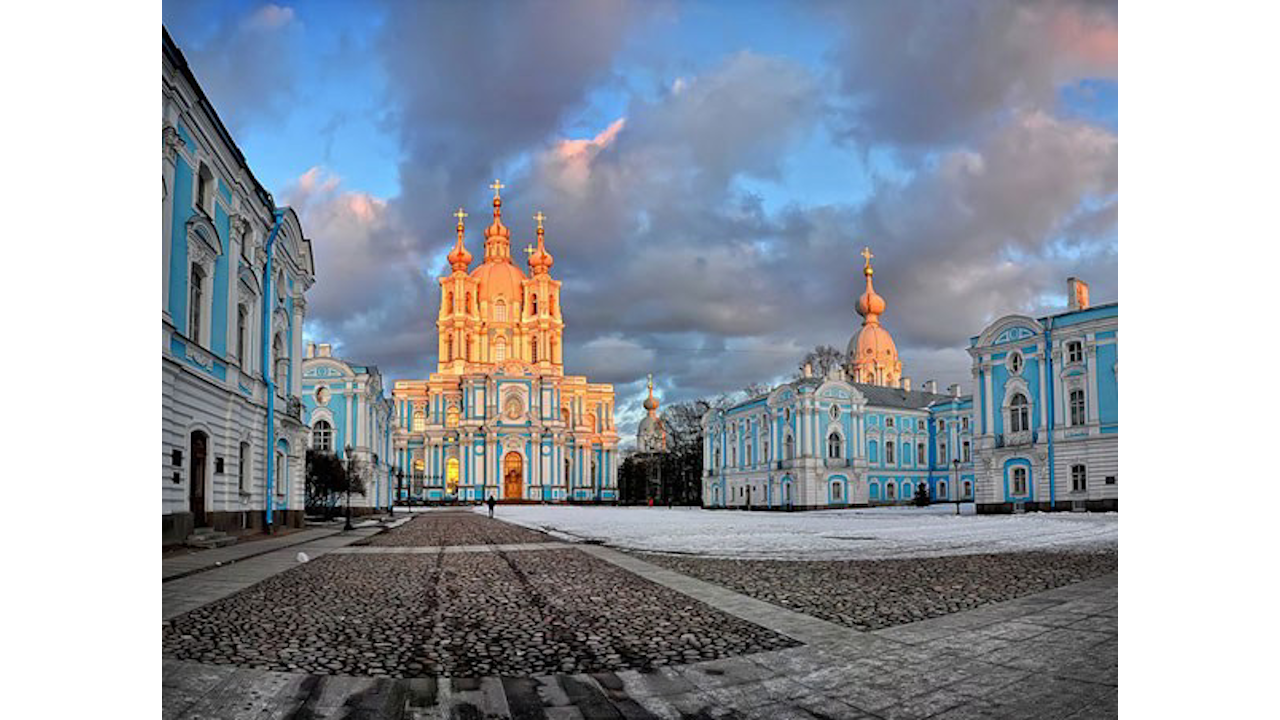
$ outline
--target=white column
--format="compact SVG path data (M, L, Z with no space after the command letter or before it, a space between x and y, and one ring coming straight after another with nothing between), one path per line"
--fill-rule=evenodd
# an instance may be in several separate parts
M985 357L982 368L982 372L984 376L985 396L986 434L994 434L994 417L993 410L996 400L993 395L993 383L990 363L985 362Z
M1087 363L1086 390L1086 405L1088 423L1096 425L1099 421L1098 382L1097 361L1096 352L1097 348L1095 336L1091 333L1086 342L1088 346L1086 358Z

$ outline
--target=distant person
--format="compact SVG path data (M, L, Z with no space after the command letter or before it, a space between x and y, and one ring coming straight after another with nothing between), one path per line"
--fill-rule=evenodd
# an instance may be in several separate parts
M488 508L489 519L494 517L494 510L496 503L494 496L490 495L486 501Z

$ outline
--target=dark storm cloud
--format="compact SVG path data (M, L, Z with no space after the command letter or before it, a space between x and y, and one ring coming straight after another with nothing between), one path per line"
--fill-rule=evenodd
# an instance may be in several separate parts
M632 98L622 115L584 139L556 136L563 122L597 87L617 83L614 55L635 33L644 33L647 5L593 4L390 4L383 43L402 155L400 197L377 199L316 175L300 179L291 194L315 243L319 280L308 296L311 334L339 342L346 357L379 365L391 377L423 377L435 367L437 283L452 236L451 210L461 203L469 210L468 246L479 261L489 179L503 172L504 216L516 249L533 240L533 211L547 212L547 246L557 260L552 275L563 281L567 371L617 385L619 428L629 434L641 416L645 373L654 372L664 405L785 378L814 344L844 348L861 321L852 308L864 285L858 252L865 243L875 252L877 290L889 301L885 320L913 379L970 385L966 341L999 314L1057 309L1069 274L1092 281L1096 301L1115 299L1116 137L1105 129L1057 115L1054 89L1079 77L1114 75L1114 8L1077 3L847 4L824 9L848 31L828 70L815 72L785 57L732 52L695 74L667 79L664 92ZM803 137L830 125L850 129L853 141L904 150L904 171L877 183L865 203L791 204L770 210L739 181L786 182L785 161Z
M1115 3L1070 0L1026 2L1018 0L902 0L894 2L831 3L824 8L824 14L847 34L834 54L840 89L849 107L844 120L848 132L861 141L919 148L941 143L961 143L987 128L1010 108L1050 108L1061 84L1083 77L1116 77L1117 20Z

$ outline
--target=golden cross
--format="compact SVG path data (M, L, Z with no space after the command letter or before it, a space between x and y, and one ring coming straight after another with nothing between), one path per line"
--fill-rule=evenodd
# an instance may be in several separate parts
M505 187L500 180L496 179L489 187L494 190L495 194L495 198L499 197L499 191Z
M467 214L461 207L452 215L458 219L459 223L462 223L464 218L467 217Z
M539 210L533 217L537 222L537 227L539 230L543 229L543 222L547 217Z
M869 249L869 247L865 247L861 254L864 258L866 262L867 266L870 266L870 259L874 256Z
M530 244L523 249L527 256L531 256L535 252L535 248Z

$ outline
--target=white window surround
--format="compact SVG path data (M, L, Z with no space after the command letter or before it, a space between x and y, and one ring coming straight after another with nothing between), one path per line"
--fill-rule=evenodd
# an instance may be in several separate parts
M187 239L188 261L186 269L186 293L189 300L193 268L198 268L203 278L200 315L202 319L199 337L191 337L189 326L187 330L187 337L199 345L209 347L210 337L215 261L220 252L220 245L216 231L206 218L196 215L187 221ZM189 322L192 308L187 308Z

